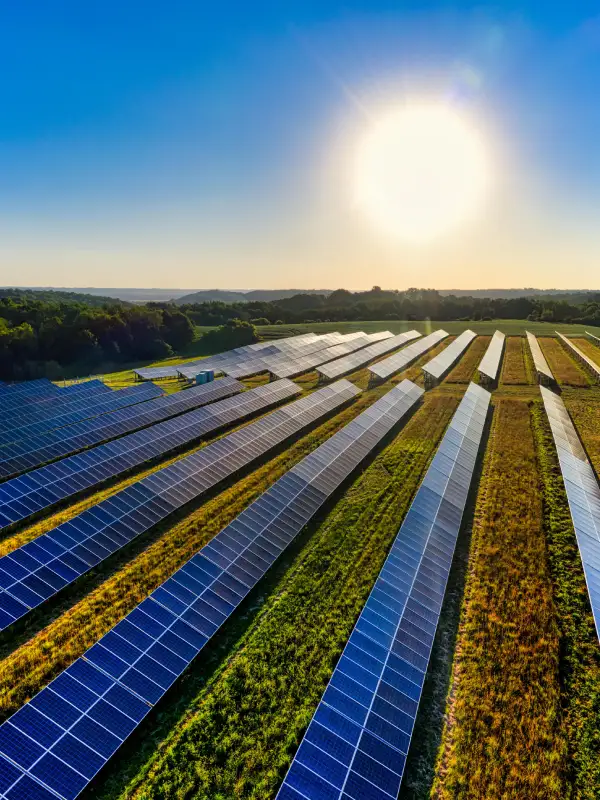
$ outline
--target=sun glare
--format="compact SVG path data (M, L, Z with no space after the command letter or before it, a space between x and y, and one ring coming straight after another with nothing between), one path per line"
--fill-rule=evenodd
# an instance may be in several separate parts
M354 178L356 202L377 227L396 238L416 242L429 241L475 216L482 206L489 180L489 168L486 150L476 130L451 109L442 105L420 105L404 107L389 113L375 122L360 143L356 155Z

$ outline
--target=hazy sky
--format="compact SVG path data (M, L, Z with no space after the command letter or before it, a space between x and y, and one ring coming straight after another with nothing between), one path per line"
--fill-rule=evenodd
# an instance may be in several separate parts
M365 288L377 283L386 287L475 288L509 286L600 288L600 16L595 2L503 2L493 6L415 2L287 0L229 2L34 0L3 4L0 32L0 285L220 288ZM429 244L407 245L384 238L354 206L349 176L353 152L372 120L387 109L414 97L452 102L478 128L491 155L494 181L480 217Z

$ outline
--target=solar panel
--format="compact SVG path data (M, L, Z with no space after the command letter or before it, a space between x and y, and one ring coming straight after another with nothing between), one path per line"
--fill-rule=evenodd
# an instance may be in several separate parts
M333 492L421 398L423 390L405 380L290 470L82 656L0 727L0 751L7 760L4 766L5 784L26 789L26 781L37 780L65 800L74 800L175 681ZM7 797L16 799L16 788Z
M281 373L289 371L292 363L303 365L312 362L307 356L311 355L315 358L317 363L323 363L316 354L321 353L334 346L346 344L360 339L366 335L361 332L343 335L336 332L322 336L306 345L302 345L292 351L265 356L241 363L234 363L224 366L225 373L238 378L247 378L261 373L268 372L279 377L293 377L290 375ZM307 370L301 368L301 372Z
M17 408L22 404L58 394L60 392L59 388L50 382L45 380L43 382L33 381L22 384L11 384L0 394L0 409L12 409Z
M472 330L467 330L462 333L454 340L440 353L422 367L424 378L426 388L431 388L437 385L448 373L476 337L476 334Z
M184 369L185 377L194 376L199 370L208 369L213 369L217 372L221 372L221 366L225 363L236 363L270 353L280 352L286 348L298 346L302 342L308 342L320 338L315 334L311 333L300 336L265 342L261 342L227 351L207 358L189 362L183 365L177 365L139 369L134 371L137 377L143 380L175 377L180 377L180 371Z
M301 389L289 381L257 388L194 410L144 429L25 474L0 485L0 529L25 519L29 516L101 484L147 462L193 442L228 425L237 422L299 393Z
M48 432L33 439L26 439L0 448L0 478L6 478L21 473L62 457L165 420L243 391L246 386L234 379L226 377L207 384L195 386L180 392L150 400L58 429Z
M198 499L201 495L306 427L354 398L361 391L347 381L339 381L274 412L139 481L54 529L0 559L0 578L5 591L0 591L1 629L11 624L139 535L191 500ZM294 392L289 386L279 387L289 395Z
M356 337L351 340L299 358L281 361L270 367L269 372L272 378L295 377L314 368L319 365L331 362L338 358L353 352L359 352L373 342L372 336L363 334L362 336ZM384 332L389 339L393 336L390 332ZM382 341L381 335L377 333L378 339L375 341Z
M592 339L593 339L595 343L600 342L600 337L599 337L595 335L590 332L586 331L586 334Z
M600 366L587 355L568 338L557 331L558 336L577 357L580 362L584 365L596 380L600 380Z
M580 554L586 580L589 597L597 633L600 638L600 488L595 474L562 399L547 388L539 387L554 439Z
M386 380L395 374L406 368L449 335L444 330L438 330L413 343L386 359L375 364L369 368L370 376L370 383L382 381Z
M328 380L341 377L367 364L379 356L396 349L410 341L419 338L421 335L416 329L393 336L384 338L360 350L343 357L317 367L317 371L321 379Z
M59 388L50 394L30 394L15 401L7 407L0 405L0 418L4 419L25 413L30 415L52 407L59 407L66 400L68 401L77 397L89 396L96 397L113 391L100 380L91 380L81 383Z
M494 334L487 349L485 354L480 363L478 369L480 380L483 385L493 386L498 381L499 371L505 344L505 334L498 330Z
M527 331L526 334L533 360L535 370L538 378L538 383L547 385L555 383L555 379L551 370L543 354L539 343L534 335Z
M396 537L389 554L341 656L277 796L278 800L339 800L347 798L385 800L398 794L456 543L479 450L491 394L471 383L453 418Z
M151 382L131 386L91 397L88 395L71 398L68 402L63 401L60 407L17 416L0 420L0 445L4 445L24 439L31 439L51 430L60 428L122 408L162 396L164 391Z

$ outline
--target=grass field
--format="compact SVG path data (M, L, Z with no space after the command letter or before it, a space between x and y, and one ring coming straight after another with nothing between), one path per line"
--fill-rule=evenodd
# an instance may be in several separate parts
M561 386L589 387L590 381L583 367L579 366L577 361L568 353L567 349L557 338L545 337L539 337L539 343L543 353L553 374Z
M533 322L525 320L458 321L411 321L383 320L381 321L330 322L278 326L274 325L258 327L259 334L265 339L314 331L319 334L335 331L344 333L362 330L368 333L383 330L387 330L396 334L412 328L424 333L441 328L455 335L469 328L479 335L492 335L497 329L508 335L524 336L526 330L538 336L553 336L557 330L566 335L585 335L586 326L541 322Z
M369 389L367 368L348 377L365 391L352 404L181 511L99 565L0 639L0 718L5 718L68 665L295 463L406 376L422 384L421 367L469 326L480 334L440 386L427 393L423 406L308 526L83 796L145 800L250 798L272 800L432 454L496 327L509 332L499 388L494 392L491 428L462 532L434 647L400 800L528 798L592 800L600 795L600 653L554 447L539 397L524 330L487 323L438 324L452 335L410 367L381 386ZM553 335L554 328L526 324L536 334L561 385L562 394L596 470L600 471L600 390ZM156 469L202 447L204 442L101 489L0 540L1 556ZM397 330L401 322L327 324L328 330ZM319 375L311 371L296 380L305 392L316 388ZM130 371L113 374L113 385L125 385L133 379ZM249 387L266 382L265 375L246 381ZM270 330L289 335L286 326L270 326Z

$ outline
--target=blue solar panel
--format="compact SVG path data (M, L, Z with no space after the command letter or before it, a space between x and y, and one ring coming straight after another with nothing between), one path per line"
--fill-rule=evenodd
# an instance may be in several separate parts
M31 439L41 435L50 430L68 426L82 420L98 416L108 412L162 396L164 391L151 382L131 386L105 394L77 396L66 401L62 401L59 409L54 408L47 411L21 415L0 421L0 445L4 445L24 439Z
M586 580L589 597L597 633L600 639L600 488L593 468L590 463L562 399L549 389L539 386L557 450L559 462L569 504L570 511Z
M206 447L200 451L154 473L0 559L0 613L0 627L4 628L42 603L62 588L177 509L183 506L305 427L353 398L361 391L346 381L339 382L303 398L270 414ZM260 388L262 392L252 400L254 411L300 392L291 381L282 386L274 383ZM252 393L246 392L239 400L246 398Z
M92 380L59 389L50 395L38 396L29 396L27 403L19 403L16 408L6 409L0 407L0 419L4 424L7 419L17 419L23 416L31 416L39 419L56 414L56 409L59 414L66 402L70 402L79 398L90 397L95 401L103 395L110 395L114 391L100 380Z
M161 397L121 409L59 429L54 430L30 440L23 440L0 448L0 478L6 478L109 440L162 421L218 400L237 394L245 388L243 384L231 378L224 378L207 384L192 387L184 391Z
M100 484L146 462L180 447L278 402L299 393L300 388L288 381L256 388L237 397L231 397L168 420L62 460L8 481L0 485L0 527L7 527L57 503Z
M491 394L471 383L455 414L409 510L307 730L277 797L281 800L340 800L344 798L383 800L397 798L456 543L485 424Z
M405 380L294 467L91 648L0 727L0 754L21 767L15 779L15 765L8 764L8 782L36 778L66 800L73 800L178 677L331 494L420 399L424 391ZM327 396L318 392L281 410L291 412L296 404ZM49 721L46 727L40 725L40 715Z

